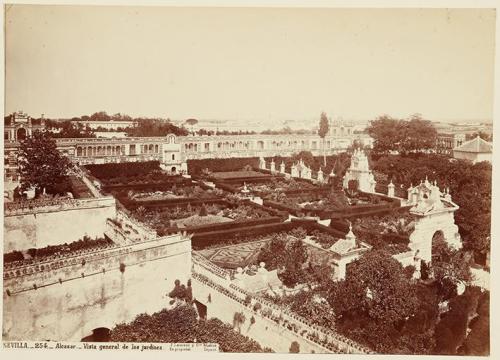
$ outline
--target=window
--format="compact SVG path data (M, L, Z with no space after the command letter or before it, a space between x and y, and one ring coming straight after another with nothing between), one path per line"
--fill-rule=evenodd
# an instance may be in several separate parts
M172 154L172 160L175 160L175 154Z

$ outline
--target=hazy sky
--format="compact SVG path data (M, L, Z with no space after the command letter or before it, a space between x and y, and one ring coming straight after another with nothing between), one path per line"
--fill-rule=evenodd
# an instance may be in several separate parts
M33 116L64 117L78 116L104 110L111 114L119 112L135 116L155 116L183 119L190 117L202 119L318 119L321 111L346 118L369 119L385 113L402 117L416 112L435 120L460 119L492 119L495 10L441 9L299 9L46 6L15 6L9 7L6 17L6 113L23 110Z

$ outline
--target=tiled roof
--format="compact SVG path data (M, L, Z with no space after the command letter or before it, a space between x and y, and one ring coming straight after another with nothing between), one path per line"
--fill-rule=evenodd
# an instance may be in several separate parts
M455 148L454 151L464 152L479 153L492 153L492 143L486 141L477 136L477 137L464 143L461 145Z

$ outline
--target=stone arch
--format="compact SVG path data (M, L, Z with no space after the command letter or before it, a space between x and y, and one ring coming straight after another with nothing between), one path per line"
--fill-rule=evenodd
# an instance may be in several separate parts
M176 139L175 135L171 134L172 135L168 135L167 138L167 144L174 144L176 140Z
M455 223L454 218L454 209L443 209L438 212L431 212L428 214L421 216L417 216L415 223L415 228L410 237L409 247L415 252L420 259L428 263L432 262L432 252L433 242L436 241L436 236L440 237L452 248L458 249L462 247L461 237L458 231L458 227Z
M16 135L16 139L19 141L25 140L27 136L27 132L25 128L21 127L22 128L17 129Z

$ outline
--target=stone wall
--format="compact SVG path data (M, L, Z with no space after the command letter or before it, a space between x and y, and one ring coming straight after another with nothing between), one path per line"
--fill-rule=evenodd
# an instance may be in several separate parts
M238 287L226 277L224 273L219 271L213 271L204 266L196 266L199 258L193 258L193 295L196 300L207 307L207 318L216 317L227 323L233 323L235 313L240 312L245 316L245 321L239 328L241 333L252 338L265 347L269 347L278 352L288 352L292 341L298 341L302 353L371 353L371 351L335 332L330 329L325 329L311 323L306 319ZM260 309L253 308L256 303L260 303ZM244 304L247 297L251 298L250 303Z
M299 344L301 353L329 353L329 350L308 340L276 323L269 319L262 317L239 303L211 288L194 278L192 281L193 291L196 299L201 303L207 306L207 318L217 318L226 323L233 324L233 319L236 312L244 313L245 321L240 327L240 333L257 341L263 347L268 347L279 353L288 353L291 343L296 340ZM251 325L251 319L253 315L255 323ZM207 301L210 294L210 302Z
M100 327L111 328L118 323L131 321L141 313L154 313L166 307L168 299L167 294L173 289L176 278L185 283L191 276L191 247L189 238L174 235L156 240L129 246L113 248L98 252L80 253L75 256L68 256L53 260L42 267L38 264L13 269L4 274L3 317L3 340L31 340L78 341L91 334L93 329Z
M4 220L4 254L16 250L26 250L32 248L41 248L51 245L56 245L73 242L82 238L86 235L92 238L102 237L106 229L106 219L115 217L116 213L115 199L111 197L100 197L102 198L73 200L56 205L41 206L34 208L18 208L6 209Z

